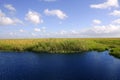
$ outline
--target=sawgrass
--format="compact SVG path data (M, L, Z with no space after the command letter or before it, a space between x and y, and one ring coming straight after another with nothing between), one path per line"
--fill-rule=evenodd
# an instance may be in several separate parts
M25 51L40 53L66 53L64 54L73 53L79 53L89 51L102 51L109 50L111 55L112 55L116 57L120 57L120 39L118 38L62 38L56 39L58 38L52 39L53 38L50 38L46 39L14 39L4 40L0 40L0 51L4 51L9 52L7 51L16 52L25 52Z

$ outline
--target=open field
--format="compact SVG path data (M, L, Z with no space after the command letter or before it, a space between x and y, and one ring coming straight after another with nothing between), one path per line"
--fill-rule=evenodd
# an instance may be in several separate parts
M0 40L0 51L13 52L23 52L28 51L28 52L45 53L79 53L89 51L103 51L108 50L110 51L110 55L112 55L116 57L120 58L120 39L118 38L67 38L55 39L49 38L47 39L14 39L4 40Z

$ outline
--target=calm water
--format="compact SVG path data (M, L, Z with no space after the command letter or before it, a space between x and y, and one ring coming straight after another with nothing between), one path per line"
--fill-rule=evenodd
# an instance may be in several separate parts
M43 54L25 53L4 53L0 52L0 80L120 80L120 60L108 55L108 52L106 51L104 52L99 52L101 53L95 52L91 52L84 54L65 55L61 54Z

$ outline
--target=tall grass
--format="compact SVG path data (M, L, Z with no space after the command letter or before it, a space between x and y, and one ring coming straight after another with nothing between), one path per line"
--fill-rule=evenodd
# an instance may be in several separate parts
M0 40L0 51L8 51L6 52L10 51L23 52L27 51L31 52L44 53L42 52L47 53L78 53L88 51L99 51L110 50L110 54L116 56L116 57L120 57L120 39L110 38L106 39L108 38L91 38L93 39L88 38L84 39L86 38L72 38L74 39L70 38L69 39L63 38L65 39L22 39L6 40Z

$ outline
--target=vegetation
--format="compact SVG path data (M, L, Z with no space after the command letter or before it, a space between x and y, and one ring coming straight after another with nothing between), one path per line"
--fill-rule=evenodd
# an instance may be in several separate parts
M17 40L19 39L4 40L0 40L0 51L8 51L6 52L10 51L23 52L27 51L32 52L41 53L45 52L43 53L77 53L89 51L100 51L109 50L111 55L116 56L114 57L119 57L120 59L120 39L118 38L91 38L93 39L89 38L68 38L70 39L66 38L62 39L63 38L59 39L55 39L49 38L51 39L21 39Z

